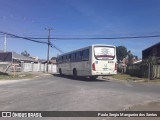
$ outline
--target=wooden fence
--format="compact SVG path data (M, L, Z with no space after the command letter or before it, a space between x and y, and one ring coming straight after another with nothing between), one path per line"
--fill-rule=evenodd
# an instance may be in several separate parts
M160 65L153 65L153 77L156 78L160 78Z
M150 65L150 69L149 70L149 65L145 64L146 65L139 64L135 64L137 65L132 65L127 67L126 72L126 73L131 75L134 76L145 78L149 78L147 77L154 78L160 78L160 65Z

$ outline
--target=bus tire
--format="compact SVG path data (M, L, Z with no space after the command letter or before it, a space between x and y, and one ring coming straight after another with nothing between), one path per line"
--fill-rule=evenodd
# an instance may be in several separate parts
M91 81L92 80L96 80L97 76L90 76Z
M73 78L76 79L77 79L77 70L75 68L73 71Z
M59 72L59 74L62 75L62 71L60 67Z

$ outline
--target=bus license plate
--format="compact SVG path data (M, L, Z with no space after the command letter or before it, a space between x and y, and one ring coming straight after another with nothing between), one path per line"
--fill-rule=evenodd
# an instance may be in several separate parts
M109 69L107 68L103 68L104 71L107 71Z

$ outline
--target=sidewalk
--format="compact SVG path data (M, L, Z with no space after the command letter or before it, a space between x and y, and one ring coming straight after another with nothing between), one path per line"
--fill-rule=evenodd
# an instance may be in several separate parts
M51 73L36 72L28 72L24 73L16 73L18 74L15 74L19 76L12 79L1 79L0 81L0 85L4 84L8 84L12 83L21 82L29 80L34 80L38 78L41 78L46 77L52 75ZM27 76L28 75L30 76Z

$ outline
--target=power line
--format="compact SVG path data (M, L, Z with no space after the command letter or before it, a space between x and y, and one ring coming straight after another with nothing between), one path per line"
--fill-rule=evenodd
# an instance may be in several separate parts
M49 39L53 39L51 40L55 39L62 40L76 40L74 39L79 40L87 40L85 39L92 40L97 40L95 39L100 40L101 39L105 40L109 39L107 40L116 39L134 39L149 38L155 38L160 37L160 35L145 35L147 36L143 35L145 36L124 36L120 37L122 36L118 37L57 37L53 38L53 37ZM38 38L34 37L28 37L31 39L47 39L49 38L41 37L36 37Z
M156 38L160 37L160 35L159 34L155 35L147 35L131 36L127 36L111 37L92 37L94 36L90 37L50 37L48 38L51 39L47 42L42 41L38 41L37 39L42 40L42 39L44 40L49 39L45 37L24 37L8 33L4 32L1 32L0 30L0 35L5 34L7 35L7 38L9 36L13 38L20 38L34 42L45 44L46 44L52 47L53 48L54 48L59 51L59 52L64 53L62 50L55 45L50 42L50 40L52 40L56 39L61 40L105 40L120 39L134 39L149 38ZM86 36L84 35L78 35L81 36ZM100 36L102 35L98 35L96 36ZM77 34L76 36L78 36ZM89 34L88 36L90 36Z
M51 37L53 38L50 37L50 39L54 40L52 39L67 40L76 40L74 39L79 40L84 40L88 39L91 40L95 39L93 40L100 39L105 39L103 40L108 39L133 39L148 38L155 38L160 37L159 33L158 35L150 35L136 36L126 36L112 37L53 37L55 38ZM41 43L48 44L47 42L39 41L35 40L38 39L42 39L44 40L49 38L43 37L23 37L16 35L4 32L1 32L0 30L0 35L4 35L4 34L8 35L7 37L9 36L15 38L20 38L35 42ZM86 35L75 35L78 36L88 36ZM95 35L98 36L103 36L101 35Z
M47 42L38 41L30 38L29 38L16 35L5 32L0 31L1 34L5 34L13 38L19 38L23 39L34 42L38 43L47 44L49 43Z
M7 35L7 37L15 38L19 38L23 39L34 42L39 43L46 44L52 47L53 48L54 48L59 51L59 52L64 53L62 50L55 45L50 42L51 41L47 42L42 41L34 40L34 38L26 37L24 37L16 35L9 33L0 31L0 35L4 35L2 36ZM38 39L37 37L36 39ZM48 39L48 38L47 37L47 39Z
M104 36L103 37L107 36L105 33L105 35L103 34L95 34L93 35L89 34L91 35L87 34L89 35L85 34L78 34L80 35L76 34L72 35L74 34L58 34L54 36L60 37L64 36L62 37L81 37L79 36L84 37L98 37L96 36L100 37ZM138 32L134 33L130 33L125 36L137 36L141 35L142 36L143 35L144 36L148 35L146 36L151 35L159 35L160 33L160 32L156 31L151 32L146 33L142 32L140 33ZM39 35L31 34L33 35L29 34L31 35L26 34L22 35L28 37L32 36L33 38L33 36L36 37L43 37L47 35ZM114 36L122 36L125 34L119 33L114 33ZM109 36L111 36L111 34L108 35Z
M61 53L65 53L63 51L54 44L51 44L51 47L54 48Z

